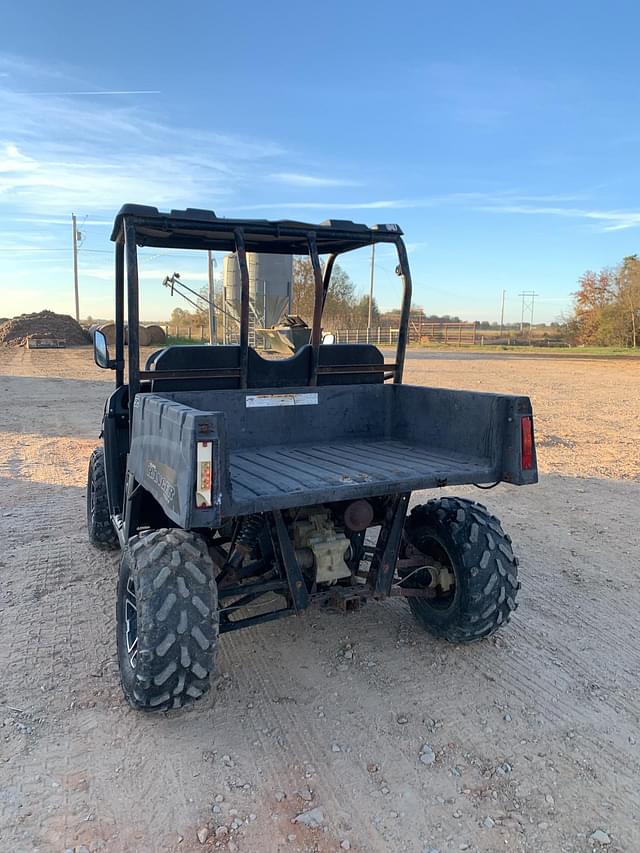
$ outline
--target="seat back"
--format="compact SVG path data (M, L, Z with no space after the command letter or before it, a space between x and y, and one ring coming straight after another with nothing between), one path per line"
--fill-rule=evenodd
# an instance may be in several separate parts
M206 390L220 390L240 388L239 377L219 377L184 379L162 378L163 371L186 370L213 370L223 368L237 368L240 364L240 347L236 345L213 346L205 345L173 345L153 353L146 362L146 369L155 371L158 376L151 381L151 391ZM308 385L311 363L312 346L306 345L288 359L266 359L252 348L249 349L247 386L252 389L298 387ZM332 344L319 347L319 366L353 366L385 363L383 355L374 345L362 344ZM321 373L318 378L318 385L340 385L377 383L385 381L382 373L356 372L350 373Z
M378 365L384 365L384 356L377 347L372 344L332 344L319 347L319 367L337 366ZM364 372L358 373L357 370L351 373L321 373L318 377L318 385L342 385L383 383L384 379L383 372L372 373Z
M240 364L240 347L236 345L213 346L207 345L172 345L152 354L147 361L145 369L155 371L159 376L151 381L151 391L212 390L234 389L239 387L239 377L228 377L181 379L162 378L163 371L213 370L221 368L238 368Z

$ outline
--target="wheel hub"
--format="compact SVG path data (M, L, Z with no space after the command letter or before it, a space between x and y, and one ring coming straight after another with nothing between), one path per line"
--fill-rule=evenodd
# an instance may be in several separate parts
M431 564L424 567L431 577L430 586L439 588L444 593L448 593L455 584L455 577L453 573L447 566L440 564Z
M434 590L436 598L441 597L445 598L451 596L455 590L456 582L455 574L448 560L445 562L424 553L409 542L406 549L407 558L402 562L416 566L404 579L414 576L419 586Z

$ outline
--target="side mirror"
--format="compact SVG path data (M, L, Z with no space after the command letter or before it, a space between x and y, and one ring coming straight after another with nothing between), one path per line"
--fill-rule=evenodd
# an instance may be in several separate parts
M94 360L97 366L104 369L111 369L113 365L109 357L108 344L105 334L101 331L96 329L93 334Z
M322 344L324 345L328 345L335 344L335 335L332 333L328 333L322 336Z

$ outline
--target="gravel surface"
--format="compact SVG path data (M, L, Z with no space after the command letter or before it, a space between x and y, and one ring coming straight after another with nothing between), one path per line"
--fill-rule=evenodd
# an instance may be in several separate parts
M97 437L109 376L92 365L89 349L53 351L0 350L0 534L0 849L15 851L265 851L505 851L637 851L640 847L640 771L637 618L640 602L636 576L640 556L639 369L622 363L510 360L408 362L407 382L531 394L534 404L542 481L534 488L499 487L481 497L501 518L521 558L521 606L509 626L490 640L465 648L436 642L420 630L403 602L373 603L350 615L311 611L301 617L225 636L222 640L217 696L187 712L146 716L132 711L122 702L115 657L114 608L117 555L95 551L87 544L84 517L86 463Z

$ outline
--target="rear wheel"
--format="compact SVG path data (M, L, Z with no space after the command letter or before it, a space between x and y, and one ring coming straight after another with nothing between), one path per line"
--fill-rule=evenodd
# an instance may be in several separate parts
M175 708L194 702L208 692L214 670L218 630L217 592L214 577L214 566L203 540L196 534L177 529L162 529L131 538L122 556L117 593L117 643L120 677L126 699L134 708L148 711Z
M414 508L405 525L403 552L405 563L415 563L402 571L405 577L402 586L430 590L433 597L408 597L409 606L420 624L432 634L452 642L470 642L489 636L509 620L511 613L517 608L516 597L520 585L517 578L517 560L512 551L511 540L503 531L499 520L478 503L460 498L442 498Z
M104 462L104 451L102 447L98 447L93 452L90 458L88 470L86 501L87 523L88 533L91 544L100 549L117 549L119 545L119 540L111 522L107 492Z

